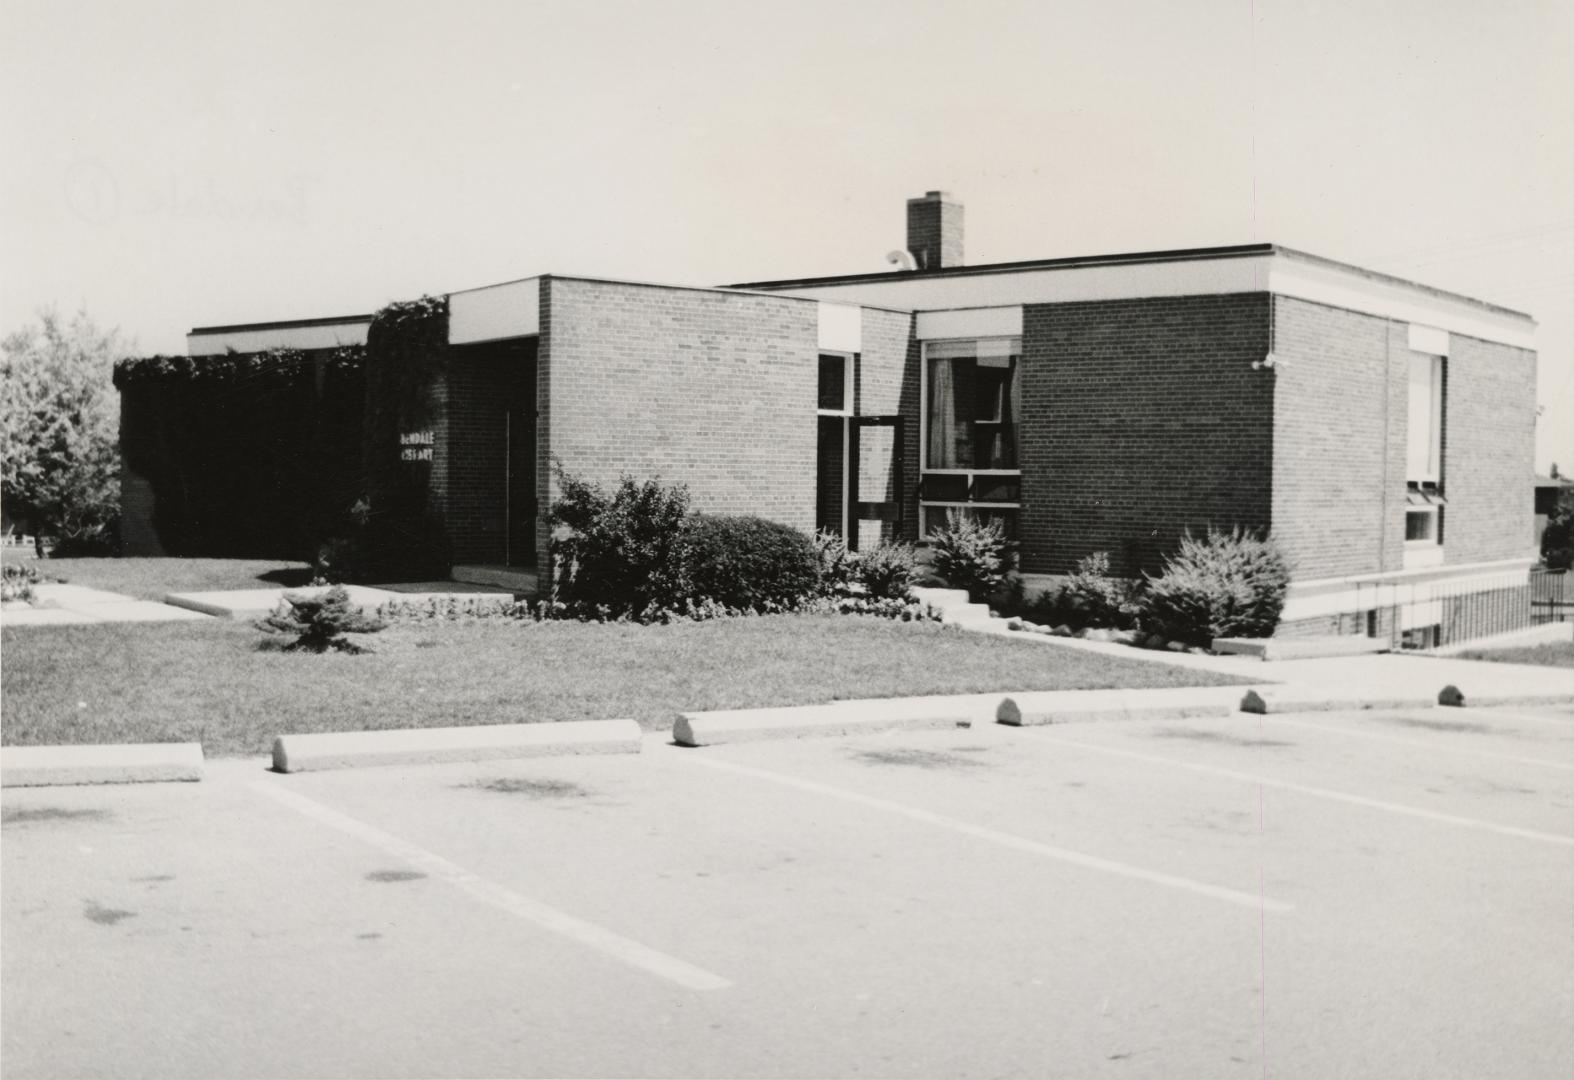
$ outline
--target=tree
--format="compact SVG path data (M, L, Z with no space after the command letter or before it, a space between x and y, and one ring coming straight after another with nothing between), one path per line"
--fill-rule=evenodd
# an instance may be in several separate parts
M0 492L11 516L29 520L35 535L53 535L63 547L80 549L110 545L119 507L118 399L111 383L113 364L124 350L117 330L102 331L84 311L65 322L54 310L40 311L37 325L26 326L0 340Z
M1543 532L1541 552L1544 565L1550 570L1567 570L1574 566L1574 488L1566 488L1562 491Z

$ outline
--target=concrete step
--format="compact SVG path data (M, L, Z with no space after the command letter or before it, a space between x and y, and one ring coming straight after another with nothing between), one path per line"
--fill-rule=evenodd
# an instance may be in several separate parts
M970 603L970 598L966 590L957 589L926 587L920 587L911 590L915 598L938 607L944 608L956 605L965 605Z

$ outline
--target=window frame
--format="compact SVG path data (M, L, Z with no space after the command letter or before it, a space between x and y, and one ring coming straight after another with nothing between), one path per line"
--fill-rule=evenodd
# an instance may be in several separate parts
M821 349L817 351L817 377L816 412L818 416L837 417L850 417L854 415L856 381L855 376L855 353ZM818 406L818 361L824 358L837 358L843 360L843 409L826 409Z
M1021 375L1023 368L1022 339L1020 335L924 339L920 351L919 452L918 471L920 488L919 509L919 543L926 543L929 534L926 528L929 509L943 510L948 508L1016 511L1020 522L1021 501L1011 502L982 502L922 498L923 482L928 475L965 477L968 491L974 490L978 477L1021 477L1020 456L1020 431L1022 426ZM929 441L929 390L932 359L964 359L968 357L931 357L931 348L935 346L955 347L969 341L976 348L972 358L1004 356L1015 360L1017 403L1016 441L1019 466L1011 469L967 468L933 468L928 465ZM1003 343L1005 351L984 351L985 343ZM998 426L1005 421L1001 419L993 422Z

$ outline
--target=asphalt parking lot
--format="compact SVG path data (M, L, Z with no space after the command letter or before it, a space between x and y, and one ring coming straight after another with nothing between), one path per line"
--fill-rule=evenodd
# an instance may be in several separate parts
M805 1076L1130 1077L1559 1077L1574 1075L1574 708L1299 714L1010 730L1004 726L681 749L650 740L641 755L278 775L252 760L215 760L202 784L4 790L3 1059L7 1077Z

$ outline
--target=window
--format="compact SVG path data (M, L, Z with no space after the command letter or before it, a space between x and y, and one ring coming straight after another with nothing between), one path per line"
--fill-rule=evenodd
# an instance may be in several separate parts
M1412 353L1410 357L1409 380L1407 446L1407 480L1414 484L1441 483L1444 377L1442 357Z
M821 414L850 415L852 404L851 377L853 366L848 356L832 354L819 354L817 409Z
M1423 509L1409 508L1406 513L1406 542L1434 544L1439 543L1441 510L1437 507Z
M1440 356L1412 352L1409 359L1406 454L1405 565L1411 567L1439 564L1442 559L1446 501L1443 495L1443 456L1445 359Z
M924 353L921 520L922 536L944 523L947 509L961 509L982 520L1000 520L1013 535L1020 503L1020 477L1017 439L1021 343L1019 338L985 338L926 342Z

